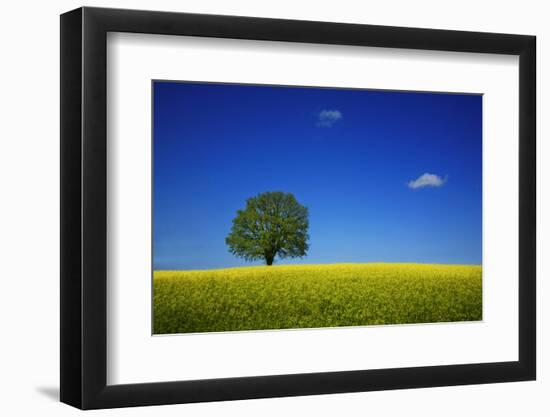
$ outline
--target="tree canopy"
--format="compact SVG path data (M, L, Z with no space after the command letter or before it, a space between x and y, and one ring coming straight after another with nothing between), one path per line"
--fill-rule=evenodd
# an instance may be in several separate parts
M264 260L267 265L272 265L276 256L280 259L305 256L309 248L308 241L309 237L308 232L309 223L308 216L308 209L300 204L292 193L276 192L265 192L247 200L244 210L238 210L229 234L225 239L231 253L248 261Z

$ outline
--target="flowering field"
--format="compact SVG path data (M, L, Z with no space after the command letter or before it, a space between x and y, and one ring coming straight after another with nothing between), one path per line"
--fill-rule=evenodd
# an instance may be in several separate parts
M154 271L153 324L155 334L303 328L468 321L482 320L482 266L372 263L368 264L334 264L266 266L190 271Z

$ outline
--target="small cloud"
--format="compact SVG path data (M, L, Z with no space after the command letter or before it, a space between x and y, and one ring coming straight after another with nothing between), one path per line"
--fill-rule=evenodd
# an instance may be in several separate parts
M428 173L425 173L417 178L416 180L412 180L408 182L408 187L412 189L427 187L441 187L447 180L446 176L444 179L437 175Z
M344 116L342 114L339 110L323 110L318 114L318 119L317 126L322 127L330 127Z

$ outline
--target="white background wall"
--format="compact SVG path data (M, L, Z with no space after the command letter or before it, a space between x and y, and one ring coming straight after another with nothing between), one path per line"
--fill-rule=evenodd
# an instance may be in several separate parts
M2 335L0 346L0 409L2 415L75 415L78 411L58 402L59 294L59 14L82 5L79 1L65 0L56 2L16 1L3 3L0 27L1 58L0 119L0 174L3 198L0 207L0 248L3 286L0 295L0 316ZM550 57L550 27L544 1L463 0L452 2L422 0L373 2L346 0L334 2L283 0L264 2L253 0L196 0L180 1L158 0L88 1L85 5L221 14L225 14L407 26L532 34L538 36L538 211L538 252L539 376L536 382L350 394L99 411L93 415L165 416L186 414L191 416L324 415L405 415L440 416L491 415L508 416L517 415L542 416L550 413L550 362L547 357L550 340L550 326L545 322L550 314L550 303L544 303L550 294L548 253L550 249L550 221L541 213L550 212L550 168L542 163L550 161L550 147L542 140L547 132L545 99L550 96L550 87L544 76Z

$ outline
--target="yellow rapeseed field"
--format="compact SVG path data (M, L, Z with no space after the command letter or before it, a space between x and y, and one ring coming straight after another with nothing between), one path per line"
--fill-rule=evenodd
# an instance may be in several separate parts
M265 266L189 271L154 271L154 334L300 328L464 321L482 320L482 267L477 265L397 264L384 263L363 264L333 264Z

